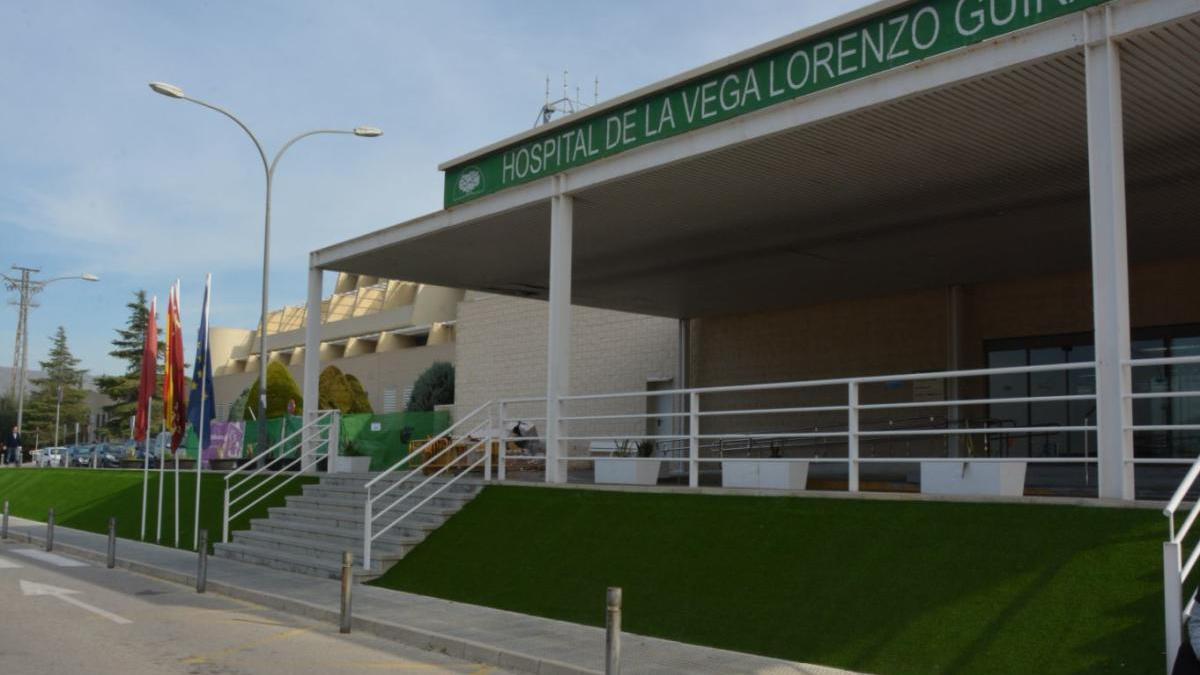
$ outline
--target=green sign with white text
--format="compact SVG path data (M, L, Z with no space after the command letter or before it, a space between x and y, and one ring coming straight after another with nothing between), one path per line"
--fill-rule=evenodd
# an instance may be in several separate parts
M923 0L794 44L635 100L603 114L579 113L579 120L446 170L444 204L448 207L702 127L1008 33L1109 1L1105 0Z

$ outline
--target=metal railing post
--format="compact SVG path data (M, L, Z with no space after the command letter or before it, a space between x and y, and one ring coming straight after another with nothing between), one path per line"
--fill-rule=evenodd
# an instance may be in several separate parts
M372 535L373 506L371 495L371 488L368 484L366 488L366 495L364 505L363 556L363 570L370 570Z
M229 519L230 487L227 481L225 488L223 499L222 537L221 541L224 543L228 543L229 539Z
M1166 673L1172 672L1176 656L1182 643L1182 625L1183 621L1181 565L1180 544L1173 542L1163 542L1163 575L1166 652Z
M344 550L342 559L341 584L340 633L347 634L351 633L352 610L352 584L353 552Z
M326 473L334 473L334 464L340 453L340 411L335 411L330 414L328 431L326 435L326 460L327 458Z
M847 414L848 418L848 433L847 437L848 447L848 491L857 494L860 490L859 458L860 454L859 417L859 386L857 382L851 380L848 384Z
M53 506L48 510L47 531L45 546L46 551L52 551L53 547L53 542L55 522L55 512Z
M108 521L108 532L107 553L106 568L111 569L115 568L116 556L116 528L117 522L115 517L110 517Z
M689 444L689 486L694 488L699 486L699 432L699 407L700 397L698 392L689 393L688 422Z
M204 593L206 589L207 563L207 552L208 534L206 529L199 530L198 557L198 562L196 582L196 589L197 593Z
M606 642L605 675L619 675L621 668L621 649L620 645L621 623L622 589L618 587L608 587L606 597Z
M492 477L492 461L494 456L493 451L498 452L498 448L499 442L496 431L497 427L493 420L491 428L486 436L487 440L485 444L484 453L486 457L484 461L484 481L490 481ZM489 419L493 419L491 410L489 412Z
M506 457L508 430L506 425L507 411L507 406L502 400L498 404L498 425L500 433L499 442L499 456L497 470L497 477L500 482L506 481Z
M10 509L9 500L4 500L3 507L2 522L0 522L0 539L8 539L9 521Z

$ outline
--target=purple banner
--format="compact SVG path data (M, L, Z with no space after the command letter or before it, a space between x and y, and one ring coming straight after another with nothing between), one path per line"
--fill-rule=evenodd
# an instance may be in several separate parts
M211 422L209 445L203 450L203 458L205 462L214 459L230 459L241 458L243 446L244 428L244 422L220 422L215 421Z

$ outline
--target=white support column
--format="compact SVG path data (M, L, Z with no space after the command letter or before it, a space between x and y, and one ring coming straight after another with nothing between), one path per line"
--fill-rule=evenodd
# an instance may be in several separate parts
M306 425L316 417L319 403L320 341L323 286L323 273L320 268L310 267L308 281L308 288L305 335L303 382L302 386L303 406L302 423ZM305 433L303 451L307 455L314 453L318 439L311 429ZM333 471L333 457L327 461L327 471ZM308 466L310 457L306 457L302 464Z
M1126 429L1132 422L1129 367L1125 365L1130 357L1130 334L1122 102L1119 46L1111 37L1111 5L1085 14L1085 65L1090 191L1093 301L1095 339L1097 403L1097 449L1100 498L1132 500L1134 496L1132 456L1132 432Z
M1169 541L1163 543L1163 574L1166 657L1166 673L1172 673L1177 653L1182 644L1183 636L1183 590L1180 576L1182 560L1179 543Z
M566 482L566 459L570 442L559 440L567 434L567 425L559 420L564 411L559 397L569 393L570 374L571 298L573 235L573 198L564 192L565 176L555 176L555 193L551 205L549 289L549 332L547 354L547 398L546 431L547 443L546 482Z

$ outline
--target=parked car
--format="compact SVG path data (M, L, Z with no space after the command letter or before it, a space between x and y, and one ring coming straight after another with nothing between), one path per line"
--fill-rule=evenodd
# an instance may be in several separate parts
M43 467L55 467L60 466L63 459L63 454L67 449L63 447L48 447L36 449L31 453L32 459L36 466Z
M118 468L120 465L120 450L107 443L99 443L92 447L92 454L96 456L96 466L103 468ZM89 462L93 459L89 457Z

